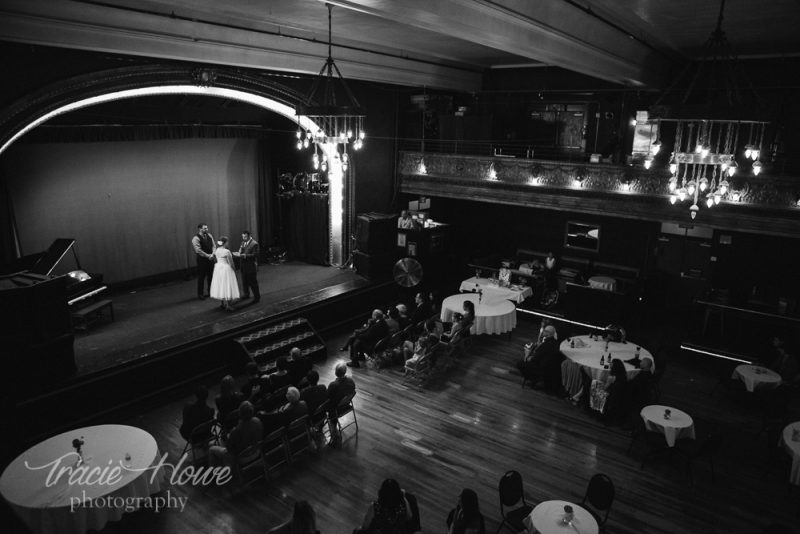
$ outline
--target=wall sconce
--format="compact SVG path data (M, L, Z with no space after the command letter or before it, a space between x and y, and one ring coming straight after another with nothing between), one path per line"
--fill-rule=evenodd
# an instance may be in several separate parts
M540 177L530 176L528 180L529 185L537 186L540 185Z
M488 175L488 179L491 180L497 180L497 174L494 165L494 163L492 163L489 168Z
M427 174L427 170L423 157L420 161L420 163L418 169L418 173L423 175Z
M622 191L629 192L631 189L631 184L629 180L626 180L622 182L621 187Z

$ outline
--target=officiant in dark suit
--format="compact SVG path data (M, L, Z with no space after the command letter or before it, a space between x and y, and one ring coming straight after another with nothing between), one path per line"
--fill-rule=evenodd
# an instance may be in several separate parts
M242 240L239 251L233 254L239 259L242 276L242 299L249 299L252 291L253 302L260 302L260 295L257 277L259 246L258 242L253 239L249 230L242 231Z

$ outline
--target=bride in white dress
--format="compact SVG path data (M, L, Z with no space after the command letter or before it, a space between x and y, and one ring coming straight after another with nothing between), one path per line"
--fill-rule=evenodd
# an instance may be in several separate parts
M218 247L214 253L216 260L210 287L210 297L221 301L220 307L232 312L234 310L230 305L230 301L239 298L240 294L237 280L233 265L233 257L231 252L226 247L228 239L223 236L217 241Z

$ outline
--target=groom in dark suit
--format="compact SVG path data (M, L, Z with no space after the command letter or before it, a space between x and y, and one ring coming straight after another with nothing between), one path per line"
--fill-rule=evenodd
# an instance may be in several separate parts
M257 260L259 252L259 245L252 237L249 230L242 231L242 242L240 246L239 252L234 254L240 261L240 268L242 275L243 294L242 299L250 298L250 293L252 290L253 302L260 302L260 295L257 277L257 271L258 265Z

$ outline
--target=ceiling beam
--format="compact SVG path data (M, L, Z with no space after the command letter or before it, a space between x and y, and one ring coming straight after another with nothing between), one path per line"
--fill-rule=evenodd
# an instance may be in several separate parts
M314 75L318 74L327 56L327 44L213 23L178 19L163 15L119 9L106 5L87 4L65 0L50 2L32 2L25 0L6 0L0 6L0 40L31 44L177 60ZM376 82L464 91L477 91L481 85L481 72L361 50L341 48L336 50L336 62L347 78Z
M625 85L656 87L661 86L667 61L654 48L570 3L559 0L517 1L513 0L406 0L399 2L392 0L321 0L342 7L489 47L494 49Z

